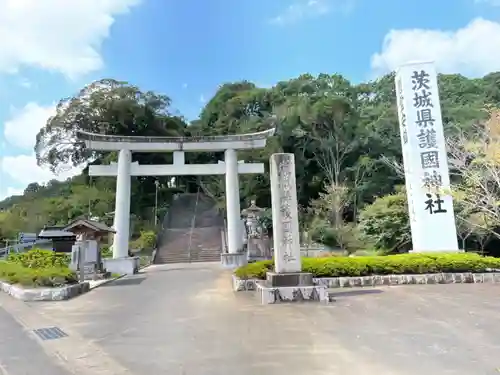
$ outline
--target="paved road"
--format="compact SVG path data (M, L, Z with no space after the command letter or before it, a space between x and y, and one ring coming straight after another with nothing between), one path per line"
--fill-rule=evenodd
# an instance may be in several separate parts
M229 275L220 271L217 265L196 265L152 266L145 274L122 279L69 302L31 304L37 311L57 320L62 328L70 332L78 332L84 338L101 349L132 374L207 375L239 374L244 375L309 375L337 374L413 375L432 374L481 375L498 374L500 366L500 285L449 285L405 286L375 289L340 291L336 302L328 306L314 304L262 306L249 294L241 293L234 294L230 289Z
M45 353L44 349L37 342L30 332L27 331L17 322L0 306L0 375L39 375L42 373L53 375L69 375L71 374L55 363L54 359Z

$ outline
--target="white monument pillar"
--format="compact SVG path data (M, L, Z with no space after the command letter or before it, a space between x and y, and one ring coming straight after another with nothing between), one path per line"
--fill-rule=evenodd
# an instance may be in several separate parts
M443 129L436 70L433 63L414 63L403 65L397 70L395 80L405 174L413 247L414 252L458 251L458 245L452 197L450 193L450 182L445 139Z
M131 162L131 152L128 150L122 150L119 152L118 163L118 168L115 201L115 216L114 220L116 232L114 236L113 249L113 259L128 257L130 224L130 212L131 178L130 174Z
M289 154L282 153L271 155L270 160L271 192L272 204L273 226L274 255L275 261L275 272L280 273L301 272L301 267L300 248L298 214L295 171L294 154Z
M226 197L227 225L228 249L228 253L233 254L238 253L241 242L240 229L241 224L240 221L240 206L239 181L237 155L236 151L233 149L229 149L225 151L226 183L225 189Z

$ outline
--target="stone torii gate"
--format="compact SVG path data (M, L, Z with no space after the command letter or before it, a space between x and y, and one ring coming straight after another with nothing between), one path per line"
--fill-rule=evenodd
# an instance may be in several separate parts
M226 175L226 198L228 254L222 254L222 263L228 266L236 266L242 264L246 261L246 254L239 254L240 241L240 213L239 174L258 174L264 172L264 163L239 163L237 159L237 150L244 150L264 148L268 138L274 134L275 128L260 132L238 135L189 137L154 137L132 136L113 136L77 131L77 138L85 143L87 149L103 151L119 151L118 162L107 165L91 165L89 169L89 176L117 176L115 204L115 231L113 246L113 260L107 262L108 272L133 274L135 266L135 259L128 257L130 222L131 176L170 176L193 175ZM131 159L132 152L173 152L173 164L159 165L141 165ZM185 152L214 152L225 151L225 163L211 164L185 164Z

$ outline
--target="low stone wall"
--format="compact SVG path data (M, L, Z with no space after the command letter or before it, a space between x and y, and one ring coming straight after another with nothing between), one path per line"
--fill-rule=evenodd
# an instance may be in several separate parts
M233 290L237 292L244 291L255 291L257 288L257 282L262 280L254 279L241 279L238 277L232 274L232 278Z
M138 272L140 265L140 259L137 255L132 257L118 258L107 258L103 259L103 266L108 272L116 274L125 274L132 275Z
M313 281L315 285L321 285L330 288L361 287L387 286L402 285L434 284L473 283L500 283L500 272L490 273L444 273L428 274L406 275L379 275L373 276L349 277L315 278ZM257 287L258 279L241 279L233 275L233 291L254 291Z
M16 285L12 285L2 281L0 281L0 290L8 294L17 299L28 302L31 301L58 301L70 299L87 292L90 290L90 286L89 282L82 283L55 288L25 288Z

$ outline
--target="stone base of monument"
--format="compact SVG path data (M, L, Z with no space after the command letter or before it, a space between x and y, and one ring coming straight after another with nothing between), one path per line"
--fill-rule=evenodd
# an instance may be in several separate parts
M103 266L107 272L114 274L134 274L138 272L140 263L140 257L126 257L124 258L109 258L103 259Z
M281 273L271 272L266 272L266 284L270 287L285 287L308 286L313 286L313 273L299 272Z
M267 282L263 281L258 281L256 284L258 298L263 305L268 304L288 303L309 302L328 302L329 300L326 286L319 285L287 287L271 287L267 285Z
M248 262L246 253L233 253L235 254L228 253L224 253L222 254L221 255L221 264L224 268L233 269L246 265Z
M313 285L313 275L310 273L297 272L289 273L282 273L268 272L266 275L266 281L257 281L256 286L258 297L262 304L270 304L296 302L328 302L328 295L326 285Z

